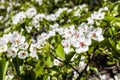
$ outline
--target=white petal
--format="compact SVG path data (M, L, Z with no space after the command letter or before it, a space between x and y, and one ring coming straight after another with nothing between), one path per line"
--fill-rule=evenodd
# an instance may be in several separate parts
M54 65L59 65L60 61L56 59L54 59Z
M89 47L87 46L85 46L82 48L83 52L84 52L88 51Z
M86 45L90 45L91 43L91 38L86 38L86 40L84 41Z
M38 54L37 56L36 51L32 53L30 53L30 55L33 59L34 58L38 59Z
M79 53L83 52L84 51L80 48L76 48L76 52Z
M96 34L101 34L102 33L102 29L100 28L96 28L95 31Z
M25 51L20 51L18 54L18 58L23 59L25 59L28 55L29 54Z
M64 48L65 53L68 54L70 52L70 48L68 47L69 48Z
M100 41L104 40L104 38L101 34L100 36L99 34L98 41Z

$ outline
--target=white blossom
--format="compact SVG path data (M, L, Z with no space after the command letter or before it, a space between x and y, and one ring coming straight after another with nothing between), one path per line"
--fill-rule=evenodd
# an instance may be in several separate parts
M3 35L3 39L8 43L11 39L12 35L10 32L9 34L5 34Z
M84 37L86 36L82 36L77 40L79 41L76 41L73 45L75 48L76 46L76 52L79 53L88 51L89 47L88 47L91 43L91 39L87 38Z
M68 54L70 51L70 45L71 45L69 40L64 40L63 39L62 44L64 48L65 53Z
M81 56L81 59L79 63L79 69L82 70L84 69L87 64L86 64L84 60L86 58L83 56ZM87 70L88 70L88 69L87 68Z
M93 19L100 20L104 19L104 17L105 13L103 12L95 12L91 14L91 18Z
M64 36L63 37L67 39L68 38L70 38L74 33L75 27L76 26L72 25L70 26L68 27L70 28L65 28L64 31Z
M26 59L24 58L28 57L28 53L25 51L21 51L19 52L18 53L18 58L22 59Z
M34 26L36 28L38 28L40 25L39 21L35 20L34 19L31 23L33 27Z
M17 55L18 48L17 47L11 46L12 47L7 50L8 54L7 52L7 57L10 57L15 58Z
M31 44L30 47L30 52L36 52L37 46L36 44Z
M37 12L35 8L33 7L29 8L25 13L25 15L29 18L31 18L37 14Z
M56 31L61 35L65 34L64 33L64 28L57 28Z
M35 15L35 17L33 19L33 20L38 21L42 21L43 19L43 17L44 19L46 15L44 14L39 14Z
M28 33L30 33L32 29L32 26L27 26L25 27Z
M81 23L81 24L78 28L79 31L82 32L88 32L88 27L86 23L85 22Z
M59 65L60 61L56 59L55 58L53 64L55 65Z
M36 54L37 46L36 44L31 44L30 47L30 55L33 59L34 58L38 59L38 55Z
M74 12L74 16L80 17L81 16L80 11L79 9Z
M13 24L15 24L15 25L19 23L22 23L24 18L26 17L25 13L23 12L24 11L20 12L13 17L12 20Z
M89 24L93 25L94 23L94 19L90 17L87 19L88 23Z
M16 45L17 46L24 43L25 41L25 37L20 35L18 32L13 32L12 37L11 35L10 42L13 44L11 45Z
M8 47L7 46L7 42L2 38L0 38L0 54L2 52L6 52Z
M33 58L39 59L38 58L38 54L37 56L36 52L32 52L31 54L30 52L30 56Z
M3 18L3 16L0 16L0 20L4 19Z
M92 39L96 40L100 42L100 41L104 40L104 38L102 34L102 29L101 28L98 28L94 29L94 30L90 32L90 37L91 35Z
M24 50L27 50L28 46L29 46L27 42L20 44L19 47L20 48Z

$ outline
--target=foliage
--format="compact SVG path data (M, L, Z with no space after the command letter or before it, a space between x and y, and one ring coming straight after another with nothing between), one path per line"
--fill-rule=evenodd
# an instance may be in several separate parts
M115 74L111 78L118 80L119 76L115 77L120 71L120 66L119 68L120 60L120 5L120 1L116 0L115 1L111 0L53 0L1 0L0 3L0 61L0 80L89 80L93 76L97 75L100 80L107 80L101 72L102 71L107 70L110 75ZM118 72L114 73L113 68Z

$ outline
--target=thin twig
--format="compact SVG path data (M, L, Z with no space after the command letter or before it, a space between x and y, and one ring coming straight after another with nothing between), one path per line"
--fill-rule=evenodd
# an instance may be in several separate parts
M70 64L67 62L63 61L52 54L55 58L56 59L60 61L61 62L65 63L65 64L70 66L72 69L78 73L79 76L80 74L80 72Z

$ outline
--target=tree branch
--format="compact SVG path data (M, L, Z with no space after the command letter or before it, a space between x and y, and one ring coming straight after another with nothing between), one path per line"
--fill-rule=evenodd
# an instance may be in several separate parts
M64 63L69 66L75 71L76 71L79 76L80 74L80 72L69 63L62 60L56 57L55 55L51 54L51 55L55 57L55 59L59 60L60 62Z

